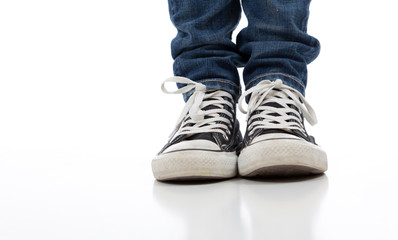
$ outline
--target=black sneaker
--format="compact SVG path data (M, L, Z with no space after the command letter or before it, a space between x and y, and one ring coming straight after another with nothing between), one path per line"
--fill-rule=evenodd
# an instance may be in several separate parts
M174 77L165 81L162 86L162 90L166 93L182 93L193 91L185 106L178 121L175 129L170 137L169 141L152 161L152 169L154 176L157 180L185 180L208 179L217 179L230 178L237 175L237 151L242 139L239 129L239 124L236 118L236 105L231 94L225 91L219 90L210 90L204 85L182 77ZM163 85L167 82L175 82L188 85L174 92L167 91Z
M240 175L249 177L286 176L296 176L322 173L327 170L327 157L325 152L315 143L315 139L306 132L304 125L304 117L312 125L317 124L316 116L312 108L298 91L288 86L283 84L281 80L277 80L273 82L266 80L261 82L243 94L239 100L239 108L243 113L247 113L242 107L242 103L246 96L250 97L247 114L247 128L243 143L242 150L239 156L238 163Z

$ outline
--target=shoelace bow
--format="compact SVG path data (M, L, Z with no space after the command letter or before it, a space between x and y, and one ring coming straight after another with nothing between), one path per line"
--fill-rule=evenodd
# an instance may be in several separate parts
M313 109L300 92L286 85L284 85L280 79L273 81L263 81L242 94L238 102L238 107L242 113L247 113L247 119L248 128L251 132L258 128L271 129L284 129L291 130L295 129L301 132L305 132L300 116L300 112L288 106L294 104L302 113L304 117L311 125L315 125L317 122L317 118ZM243 107L243 102L248 95L251 95L246 111ZM265 104L274 102L281 106L280 108L271 106Z
M171 133L170 138L176 137L183 134L191 134L207 132L217 132L222 134L224 138L228 139L227 134L231 133L228 128L232 128L232 124L230 120L222 116L223 113L232 119L233 115L227 110L223 108L223 105L227 105L233 109L232 103L222 98L227 97L232 99L232 95L224 91L217 91L209 93L206 93L206 86L200 83L195 82L187 78L175 76L165 80L162 84L161 88L164 93L171 94L177 94L186 93L192 90L194 90L192 94L186 103L179 118L178 118L176 126L173 132ZM187 85L174 91L170 91L166 89L165 84L171 82L185 84ZM206 110L202 110L211 105L216 106L216 108Z

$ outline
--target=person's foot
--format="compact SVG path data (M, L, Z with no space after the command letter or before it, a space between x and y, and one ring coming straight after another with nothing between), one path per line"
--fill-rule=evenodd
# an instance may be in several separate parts
M296 90L283 84L281 80L277 80L273 82L266 80L261 82L244 93L239 100L239 108L244 114L246 112L241 105L247 95L251 98L248 103L247 118L247 129L244 137L242 149L238 161L239 172L241 176L254 177L270 177L293 176L316 174L322 173L327 170L327 158L326 154L315 142L314 138L307 134L304 125L304 117L312 125L317 124L316 116L313 110L300 93Z
M166 93L182 93L193 91L185 106L178 121L175 129L170 137L169 141L152 161L152 169L154 176L157 180L187 180L210 179L221 179L233 177L237 175L237 149L242 140L242 137L239 130L239 124L236 118L236 106L232 95L225 91L219 90L207 90L205 85L180 77L175 77L165 81L162 86L162 90ZM167 82L175 82L188 85L174 92L167 91L163 85Z

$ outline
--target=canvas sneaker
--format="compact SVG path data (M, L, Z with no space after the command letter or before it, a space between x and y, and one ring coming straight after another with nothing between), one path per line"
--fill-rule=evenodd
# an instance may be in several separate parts
M165 81L162 85L163 92L177 94L191 92L192 93L187 102L167 143L152 161L152 169L154 176L157 180L186 180L231 178L237 175L237 152L242 139L239 128L239 124L236 118L236 105L233 96L227 91L207 89L205 85L198 83L186 78L180 77L174 77ZM186 84L185 86L173 92L168 91L164 84L168 82Z
M247 113L247 129L243 141L242 151L239 156L238 163L240 176L255 177L280 176L296 176L322 173L327 170L327 154L315 143L315 139L312 136L308 135L304 126L304 118L312 125L316 124L317 120L313 109L298 91L284 84L279 79L275 81L264 80L244 93L240 98L238 104L240 109L243 113ZM249 99L246 111L243 107L243 102L247 96Z

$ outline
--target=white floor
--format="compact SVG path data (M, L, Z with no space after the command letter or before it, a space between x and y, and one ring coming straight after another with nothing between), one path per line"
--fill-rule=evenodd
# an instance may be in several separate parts
M161 183L153 180L149 166L150 158L146 159L146 166L137 156L115 157L106 157L71 149L43 150L18 150L2 152L0 175L0 239L396 239L398 235L397 229L398 199L396 192L398 180L394 169L388 169L388 162L381 159L381 164L371 163L373 159L362 155L355 158L337 158L335 153L331 159L331 168L327 174L316 177L286 180L250 180L238 178L226 181L182 184Z
M396 75L397 35L392 24L398 20L393 8L386 0L377 5L367 1L313 1L309 29L322 42L322 54L309 67L309 81L306 97L318 113L319 125L308 128L328 154L330 168L326 174L317 177L285 180L251 180L238 178L226 181L183 184L159 183L152 177L150 162L166 141L183 106L182 97L163 95L160 90L162 80L172 75L169 43L175 32L168 19L167 2L159 3L154 11L152 2L75 0L67 1L3 1L0 6L0 240L51 239L281 239L309 240L360 239L398 239L398 162L396 117L398 80ZM245 126L244 115L239 115L243 131Z

